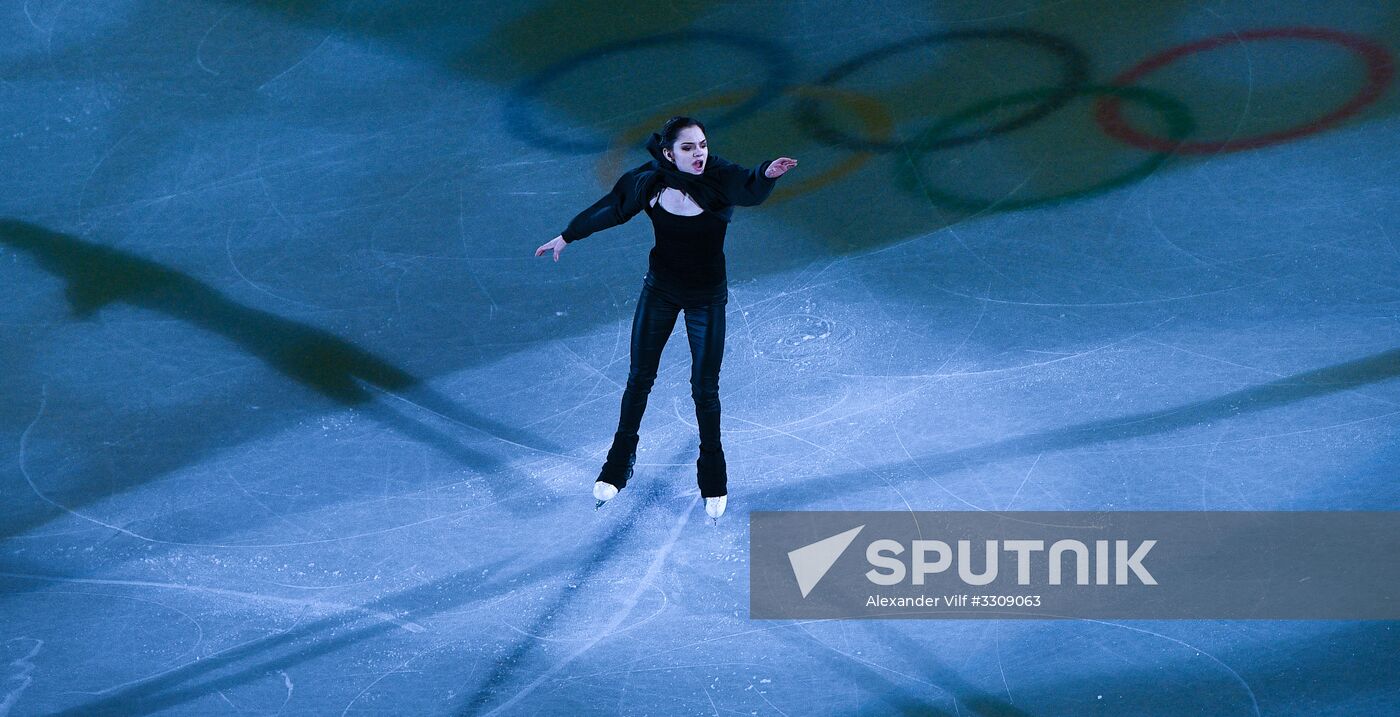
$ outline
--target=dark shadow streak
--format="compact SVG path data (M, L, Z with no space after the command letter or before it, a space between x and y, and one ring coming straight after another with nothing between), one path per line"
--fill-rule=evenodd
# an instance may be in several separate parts
M604 519L615 521L615 527L594 548L594 552L570 572L570 582L585 586L606 564L610 556L618 553L636 525L636 516L614 513L623 506L614 504L601 509L608 512L599 516ZM470 715L485 712L497 691L524 667L524 659L538 646L538 641L522 637L508 657L496 661L496 667L465 701L457 714ZM656 505L660 497L660 481L648 480L633 483L614 500L630 504L632 514L643 508ZM575 600L579 591L564 590L560 592L551 604L541 609L534 623L524 631L528 634L539 634L548 630L561 610ZM612 600L593 600L592 608L610 613L617 607ZM643 491L631 492L645 486Z
M419 585L356 607L354 617L337 615L319 619L302 627L240 645L128 687L102 699L54 713L53 717L116 713L137 715L153 713L265 678L269 673L286 669L355 644L376 639L401 628L400 624L373 617L373 613L389 613L408 623L439 614L451 608L522 590L530 584L548 581L562 588L551 605L542 608L527 634L549 628L553 615L576 598L578 592L563 588L565 575L582 585L598 572L634 530L636 522L631 515L613 513L602 517L614 521L614 527L596 543L590 543L546 561L531 564L524 571L536 579L520 582L519 575L506 570L519 559L509 557ZM496 668L468 702L473 705L490 698L514 673L536 642L522 638L507 659L495 660ZM655 504L660 492L660 481L645 481L632 485L647 488L627 498L633 511ZM258 658L288 646L303 644L320 636L327 638L279 656ZM332 635L350 623L373 619L376 623ZM194 684L197 679L230 670L237 671ZM476 576L488 573L494 576L485 583Z
M386 407L366 386L403 399L455 425L524 448L559 454L561 450L511 427L464 410L397 366L327 331L237 303L196 278L139 256L20 221L0 219L0 244L28 254L45 270L66 282L65 296L75 317L87 319L112 304L124 304L160 313L226 338L273 369L339 405L361 407L396 430L432 446L493 480L486 482L498 500L510 497L510 486L500 483L505 467L499 459L464 446L461 439L407 415L398 406ZM83 485L82 506L142 482L95 490ZM53 515L6 526L5 535L14 535L51 520Z
M1361 621L1343 624L1327 634L1309 636L1305 641L1260 647L1244 647L1213 653L1223 666L1235 664L1240 683L1222 674L1207 684L1170 681L1182 676L1173 669L1201 669L1191 661L1201 653L1192 648L1192 656L1104 674L1082 673L1073 662L1044 668L1053 676L1017 690L1022 702L1053 714L1152 715L1198 714L1203 703L1218 709L1218 714L1248 714L1254 701L1246 690L1267 695L1270 701L1259 705L1263 715L1271 712L1270 705L1314 703L1330 698L1345 704L1361 696L1393 694L1395 682L1390 666L1400 653L1400 635L1390 623ZM980 717L1030 717L1031 712L977 692L962 704L956 714ZM893 652L917 662L928 650L901 633L892 620L881 641L894 642ZM914 702L906 704L906 714L946 717L953 714ZM1142 704L1156 693L1162 701L1174 690L1186 695L1179 703L1157 705L1155 710ZM953 680L959 693L968 687L947 669L935 667L934 680ZM1086 695L1107 693L1117 699L1085 709ZM1355 655L1370 655L1376 659L1355 662Z
M876 643L897 643L893 652L919 667L919 674L936 684L945 695L945 699L919 694L890 679L884 673L857 660L845 658L813 636L804 633L806 641L784 630L772 630L775 636L793 646L794 650L825 663L850 683L877 697L888 707L883 713L927 717L953 717L957 715L971 715L977 717L1032 717L1029 713L977 689L928 655L928 650L901 634L897 628L882 621L859 621ZM954 710L950 711L934 706L950 699L955 702ZM800 630L805 629L800 625L793 625Z
M74 717L102 714L140 715L154 713L218 692L265 679L269 673L286 669L355 644L376 639L401 628L400 624L382 619L373 613L385 613L399 617L402 622L414 622L468 603L487 600L522 588L515 574L503 571L513 560L504 559L439 578L356 607L353 615L339 614L318 619L305 625L239 645L131 685L98 700L53 713L52 717ZM549 580L575 556L565 555L551 562L530 566L529 571ZM298 645L302 646L277 656L259 657ZM374 624L346 629L350 625L372 619ZM494 577L485 582L478 577L489 571ZM206 676L212 679L195 683Z
M890 476L890 483L907 483L925 476L946 474L968 466L1159 434L1329 395L1400 377L1400 349L1393 349L1366 357L1324 368L1296 374L1194 403L1115 418L1091 421L983 445L911 459L912 475ZM755 504L754 509L791 509L818 495L829 495L814 479L766 490L755 488L756 498L762 498L763 505ZM840 484L842 496L884 486L863 473L824 477L819 482Z

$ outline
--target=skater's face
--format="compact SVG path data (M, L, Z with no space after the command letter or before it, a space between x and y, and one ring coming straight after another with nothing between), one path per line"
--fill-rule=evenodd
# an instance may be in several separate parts
M699 127L692 125L682 129L670 149L663 150L665 156L673 162L681 171L698 175L703 173L708 157L708 144L704 133Z

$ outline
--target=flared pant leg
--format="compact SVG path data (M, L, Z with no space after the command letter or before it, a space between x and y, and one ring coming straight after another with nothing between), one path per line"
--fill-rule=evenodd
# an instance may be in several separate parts
M700 456L697 461L697 481L703 497L715 497L727 494L727 474L720 434L721 406L719 395L719 378L724 350L726 329L726 306L723 302L685 309L686 328L692 358L691 385L700 439Z
M598 479L622 489L630 477L639 438L638 432L657 373L661 355L667 341L674 328L681 306L644 284L633 318L630 346L629 372L621 401L618 425L605 463Z
M680 313L684 311L687 336L692 359L691 390L700 438L700 457L697 462L697 480L703 497L713 497L727 494L727 476L720 434L719 378L725 343L725 303L685 307L662 292L644 284L634 315L631 338L629 371L621 402L618 426L600 479L622 488L627 482L639 438L639 429L657 374L662 353Z
M702 451L717 451L722 449L720 434L720 418L719 379L725 343L725 304L712 304L699 307L689 307L685 309L685 320L692 361L692 367L690 380L692 397L694 401Z

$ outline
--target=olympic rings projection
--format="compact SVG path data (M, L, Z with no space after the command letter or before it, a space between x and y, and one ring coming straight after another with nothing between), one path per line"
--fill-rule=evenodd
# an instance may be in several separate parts
M1362 36L1323 28L1294 27L1257 30L1219 35L1179 46L1150 57L1114 78L1109 84L1126 86L1157 70L1186 56L1238 42L1272 39L1302 39L1336 44L1352 52L1362 60L1366 73L1366 82L1359 92L1340 107L1314 120L1292 128L1247 138L1218 141L1191 141L1180 143L1148 135L1130 126L1122 116L1116 98L1106 97L1099 100L1096 111L1096 119L1105 132L1116 139L1140 148L1155 151L1174 151L1185 154L1211 154L1257 148L1309 135L1336 125L1378 99L1394 76L1394 61L1384 47Z
M937 204L977 212L990 209L1013 210L1086 196L1118 187L1148 176L1170 158L1170 147L1157 152L1127 171L1087 188L1042 197L1023 199L978 199L935 188L921 176L915 163L923 148L936 145L943 135L963 123L1005 106L1045 101L1046 97L1059 89L1027 91L982 102L950 117L933 126L912 143L912 151L906 159L896 164L905 188L916 194L921 193ZM1178 141L1191 134L1195 125L1183 103L1166 95L1142 88L1109 86L1085 86L1077 89L1077 95L1103 95L1142 103L1160 114L1167 124L1168 136Z
M827 99L847 106L860 120L867 130L882 138L890 137L893 129L893 119L886 107L869 96L854 91L827 87L798 85L786 88L786 93L797 96ZM621 134L621 143L615 143L599 162L597 171L600 184L610 186L622 170L623 153L635 143L644 142L656 128L675 112L659 112ZM812 176L805 176L794 182L781 184L770 198L769 202L780 202L829 184L856 171L871 159L870 153L855 153L848 158ZM735 91L687 104L688 111L732 104L743 98L747 93Z
M599 46L581 54L552 64L518 87L507 109L507 120L522 136L540 145L563 151L601 151L607 148L606 142L570 140L551 135L534 124L526 107L550 84L585 63L643 48L695 42L711 43L754 55L764 62L767 75L752 97L727 112L707 121L707 125L718 127L754 112L785 90L791 83L793 68L791 56L784 48L760 38L701 30L690 30L683 32L661 34Z
M851 157L815 175L785 182L773 198L780 200L826 185L863 167L874 154L898 151L905 155L894 166L905 187L936 204L967 211L1023 208L1099 192L1144 178L1176 154L1207 154L1259 148L1332 128L1376 101L1395 78L1394 58L1382 45L1363 36L1326 28L1286 27L1228 33L1191 42L1154 54L1104 83L1092 83L1087 55L1067 40L1046 33L1022 29L980 29L925 34L871 50L839 64L811 84L794 84L792 59L785 49L759 38L700 30L662 34L600 46L554 64L522 84L507 109L509 124L531 142L563 151L606 152L599 165L604 186L620 171L621 152L647 136L671 113L660 113L622 134L622 144L576 141L548 134L533 123L528 108L547 86L584 64L638 49L698 42L749 54L763 63L761 84L744 91L729 91L700 100L688 100L679 114L698 108L729 107L727 111L705 122L712 128L751 116L785 95L797 97L792 116L820 142L853 152ZM1342 47L1361 60L1365 75L1363 86L1349 101L1319 117L1290 128L1249 137L1213 141L1190 139L1196 128L1184 101L1135 85L1139 80L1185 57L1228 45L1274 39L1315 41ZM1001 136L1037 121L1084 95L1096 97L1093 115L1096 124L1108 137L1152 154L1128 170L1087 187L1034 198L983 199L928 185L916 162L924 154ZM1059 61L1058 75L1048 87L987 99L937 118L910 141L896 137L894 114L870 94L837 85L863 69L919 47L962 41L1007 42L1026 46ZM1124 101L1142 104L1162 117L1165 136L1155 136L1128 123L1120 108ZM844 107L864 126L856 136L832 126L828 103ZM994 124L976 124L977 119L1021 106L1027 109Z
M828 72L816 82L816 86L830 86L859 69L896 54L921 46L966 40L1006 41L1028 45L1059 58L1062 64L1061 77L1056 91L1043 96L1040 102L1023 113L994 125L968 134L943 137L936 144L925 148L929 150L943 149L981 140L1022 127L1048 115L1068 102L1089 78L1089 61L1086 55L1067 41L1045 33L1016 29L996 29L992 30L968 30L927 34L870 51L845 62ZM799 104L797 111L799 126L810 126L813 136L826 143L859 151L886 152L902 149L899 142L850 136L832 127L815 108L811 101Z

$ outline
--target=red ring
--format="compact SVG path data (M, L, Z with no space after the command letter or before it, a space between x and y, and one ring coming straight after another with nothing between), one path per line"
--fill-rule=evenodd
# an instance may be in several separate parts
M1121 113L1118 98L1104 97L1096 103L1095 118L1105 133L1125 143L1146 150L1187 154L1209 154L1253 149L1309 135L1334 126L1378 99L1394 76L1394 59L1384 47L1369 39L1358 35L1322 28L1295 27L1256 30L1218 35L1170 49L1147 59L1111 80L1109 84L1121 86L1131 85L1147 74L1186 56L1235 42L1282 38L1324 41L1342 46L1360 57L1366 68L1366 84L1355 96L1339 108L1308 123L1292 128L1247 138L1218 141L1196 141L1178 142L1146 134L1130 126Z

